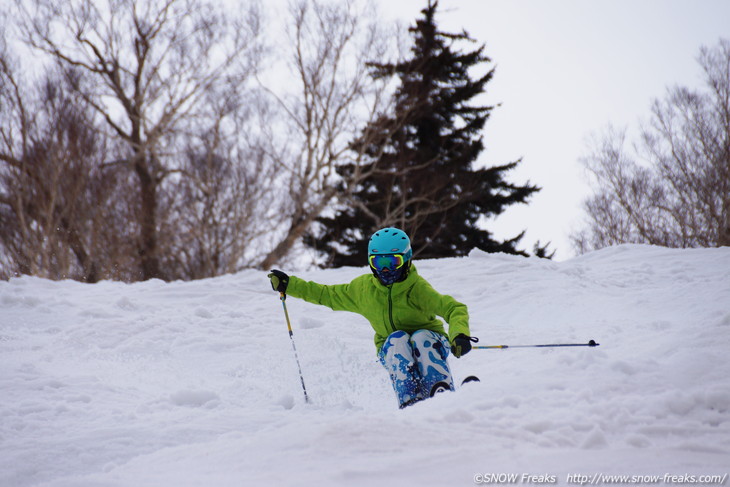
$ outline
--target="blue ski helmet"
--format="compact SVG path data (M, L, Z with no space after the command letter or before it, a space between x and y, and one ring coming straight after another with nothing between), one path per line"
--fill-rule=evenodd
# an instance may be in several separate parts
M412 251L409 236L403 231L393 227L388 227L376 231L371 237L368 246L368 255L391 254L402 254L405 260L409 262L412 257Z
M410 240L405 232L396 228L388 227L377 231L372 236L368 245L368 260L371 270L383 285L388 286L406 279L410 268L412 253Z

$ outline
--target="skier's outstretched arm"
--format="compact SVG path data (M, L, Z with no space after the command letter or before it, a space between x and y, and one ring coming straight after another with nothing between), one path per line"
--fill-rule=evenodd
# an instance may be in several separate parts
M290 276L278 270L272 270L268 277L271 281L273 289L295 297L303 299L308 302L326 306L334 310L358 312L358 302L354 299L352 289L358 285L355 282L347 284L329 285L325 285L310 281L305 281L295 276Z

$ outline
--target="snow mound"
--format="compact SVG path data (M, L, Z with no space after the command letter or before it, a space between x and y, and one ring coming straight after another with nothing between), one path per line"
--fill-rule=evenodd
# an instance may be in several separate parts
M287 303L310 404L305 403L279 296L271 291L265 272L249 271L202 281L166 283L155 280L137 284L53 282L27 276L0 284L0 485L14 487L316 485L320 486L471 485L489 473L548 475L567 485L569 474L726 475L730 450L730 248L678 250L626 244L562 262L473 252L467 257L416 262L420 273L441 291L469 305L472 331L486 345L598 341L601 347L479 350L451 363L457 381L476 373L482 381L399 411L386 374L376 360L371 328L363 318L288 298ZM347 282L367 270L363 267L301 273L300 277L326 283Z

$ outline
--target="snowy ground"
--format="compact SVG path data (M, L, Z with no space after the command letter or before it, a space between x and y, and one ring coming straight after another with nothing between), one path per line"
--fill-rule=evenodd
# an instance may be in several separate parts
M658 480L638 479L638 483L668 485L688 480L663 476L720 475L730 485L730 249L673 250L643 246L618 246L560 263L476 252L467 258L418 262L419 272L437 288L469 305L473 332L484 345L598 341L599 348L478 350L451 364L458 379L475 372L483 381L399 411L385 372L376 361L370 326L357 315L332 311L291 298L287 301L310 403L305 405L281 305L263 273L254 271L196 282L122 284L107 282L94 285L23 278L0 283L0 487L213 486L469 486L489 474L519 474L515 484L549 483L568 486L584 475L661 475ZM365 271L365 267L309 272L300 276L326 283L346 282Z

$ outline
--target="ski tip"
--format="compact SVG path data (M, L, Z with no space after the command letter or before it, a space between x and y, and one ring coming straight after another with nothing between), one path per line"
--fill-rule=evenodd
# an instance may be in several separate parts
M467 377L461 382L461 386L462 385L472 382L480 382L480 379L476 376L472 375Z
M595 342L592 338L588 343L588 346L592 347L599 346L600 344Z

